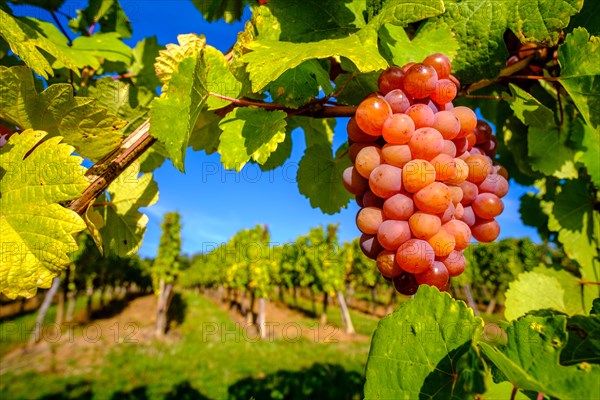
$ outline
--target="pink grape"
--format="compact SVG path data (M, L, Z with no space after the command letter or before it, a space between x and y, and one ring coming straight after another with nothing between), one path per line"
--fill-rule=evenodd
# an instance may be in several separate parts
M385 200L383 204L383 212L386 218L405 221L409 219L414 212L414 204L412 198L411 198L405 194L399 193Z

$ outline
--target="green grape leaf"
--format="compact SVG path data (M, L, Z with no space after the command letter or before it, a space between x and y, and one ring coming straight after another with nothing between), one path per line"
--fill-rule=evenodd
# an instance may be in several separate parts
M402 27L389 24L383 27L380 32L380 44L383 53L386 57L394 65L402 66L411 61L416 62L420 62L429 55L435 53L443 53L452 60L456 54L459 47L459 43L455 38L453 32L447 27L440 27L422 32L418 32L411 41Z
M554 277L558 281L565 292L564 297L565 311L568 315L583 314L588 314L591 307L594 297L598 295L597 289L592 285L582 284L580 279L563 269L557 269L549 268L543 265L534 268L532 272Z
M69 27L83 34L87 34L89 27L95 24L99 23L102 32L116 32L121 38L129 38L132 34L132 29L130 21L118 0L90 0L86 8L82 10L77 10L77 17L69 21Z
M281 142L285 140L286 113L282 111L269 111L254 107L246 107L244 108L236 108L225 116L219 123L219 127L222 131L218 151L221 155L221 161L225 168L240 171L247 162L251 159L263 165Z
M304 62L298 66L285 72L266 87L271 95L273 102L294 108L297 108L305 104L310 100L318 96L320 88L327 95L332 93L333 89L330 82L329 74L321 65L318 61L313 59Z
M335 84L336 88L341 88L344 84L345 86L342 91L337 95L337 99L341 104L357 105L369 94L378 91L378 85L377 83L380 72L362 73L358 73L357 72L340 74L335 80Z
M169 82L173 73L179 69L179 64L183 61L189 58L197 58L201 51L205 46L206 42L205 37L192 34L177 35L178 45L171 43L166 45L165 49L159 51L159 55L154 65L156 76L163 85L162 89L163 93L168 91Z
M206 21L213 22L222 19L228 23L232 23L240 19L244 10L244 8L247 2L246 0L192 0L192 2L203 15Z
M286 125L286 133L284 141L277 145L277 149L272 153L264 164L259 164L261 171L270 171L284 164L285 161L290 157L292 149L292 142L291 129Z
M160 97L153 100L150 112L150 134L163 143L175 167L184 172L184 161L189 139L196 123L198 116L204 107L208 94L206 83L206 67L202 51L196 56L190 56L177 63L177 69L169 73L169 83L163 86L163 92Z
M580 146L581 152L576 155L576 166L586 168L589 175L596 188L600 188L600 125L595 129L584 123L581 118L576 118L573 123L573 136L579 134L583 135Z
M0 217L1 256L0 261L0 292L12 299L18 296L31 297L36 293L37 288L49 288L53 278L59 274L70 262L68 254L78 250L73 235L85 229L85 223L77 214L59 204L79 197L88 184L81 166L82 158L71 155L74 147L61 143L62 137L46 138L46 132L27 129L21 133L12 135L8 141L0 150Z
M66 67L74 71L74 73L79 77L79 72L77 65L73 59L58 45L44 36L41 32L33 28L26 22L12 16L0 9L0 36L4 38L9 45L12 51L18 56L32 69L39 75L47 79L54 74L50 63L46 57L41 51L44 51L59 61Z
M200 113L190 137L189 144L194 151L205 151L206 154L214 154L218 149L219 143L219 139L221 132L219 128L219 122L221 121L221 117L212 111L206 111L201 113Z
M140 164L140 172L144 173L153 171L160 167L168 156L168 154L164 146L161 142L156 142L146 151L137 159Z
M445 3L441 0L386 0L378 14L370 20L367 26L373 28L378 31L386 24L392 24L402 26L406 26L411 23L443 14L445 10Z
M569 123L564 123L564 128L560 128L555 122L553 112L528 93L514 84L509 84L513 96L508 100L517 118L526 125L528 125L528 154L531 168L546 175L556 176L561 179L569 179L578 177L574 161L576 151L570 147L568 127Z
M229 68L229 65L225 57L220 51L213 47L208 45L204 47L204 53L208 72L206 80L207 84L207 91L232 98L238 98L242 90L242 85L235 77ZM231 102L211 96L207 100L207 106L208 110L218 109L227 106Z
M481 350L512 384L522 390L529 390L542 393L553 398L568 399L600 398L600 387L597 383L600 379L600 369L597 365L583 364L568 366L560 366L559 361L560 353L567 343L567 317L563 315L545 313L540 315L528 315L513 322L506 330L508 341L505 347L501 349L495 348L485 343L479 344Z
M132 130L141 124L145 120L149 110L149 106L154 97L153 93L143 86L139 87L116 80L110 77L104 77L97 80L94 85L89 85L79 89L78 96L95 98L99 104L113 114L123 119L128 121L128 129Z
M472 398L474 394L484 392L483 376L471 371L478 363L470 364L461 362L461 358L469 356L483 328L483 321L473 315L473 311L464 302L455 300L446 293L441 293L435 288L422 284L412 300L403 304L392 314L382 319L379 323L373 337L366 369L365 399L402 399L427 398L431 399Z
M561 69L560 81L589 125L595 128L600 128L600 37L592 36L583 28L578 28L566 36L565 41L558 49L558 59Z
M260 40L248 43L246 47L253 51L244 55L241 61L247 64L246 69L250 76L253 91L260 92L268 84L278 78L285 72L300 65L307 60L343 56L352 61L361 72L369 72L384 69L388 66L386 61L379 53L377 45L377 31L365 28L359 32L340 39L326 39L318 42L302 43L281 42L270 40Z
M453 62L454 73L464 83L471 83L484 79L495 78L504 66L509 54L504 43L504 32L510 28L523 42L532 41L551 46L557 44L562 29L568 25L570 16L576 14L581 6L581 0L556 0L549 2L540 2L536 0L514 0L498 1L494 0L470 1L448 0L444 2L446 13L425 22L423 30L437 29L441 27L449 28L455 33L461 48Z
M514 320L533 310L542 309L552 309L557 311L566 312L566 307L564 303L564 290L558 280L554 277L534 272L527 272L519 274L516 281L511 282L505 294L506 298L504 316L509 321Z
M592 315L599 315L600 313L600 298L596 298L593 300L593 304L590 313Z
M139 212L139 208L150 206L158 201L158 187L150 173L139 175L140 164L136 162L130 166L114 181L108 187L109 201L105 198L99 197L98 202L106 205L98 207L104 221L104 226L100 229L104 251L104 254L113 254L123 257L133 255L140 248L148 220L147 216Z
M252 21L261 40L266 39L277 40L289 42L312 42L327 39L341 38L355 32L366 24L362 13L364 6L364 1L358 0L329 0L325 2L317 0L270 0L267 5L256 9L253 14Z
M121 62L128 65L132 62L132 50L126 44L122 42L118 33L114 32L98 33L91 36L80 36L75 39L70 50L67 50L69 54L76 61L79 68L89 66L98 70L104 61Z
M519 210L522 222L526 225L534 227L537 229L538 233L543 239L549 239L548 222L548 216L542 211L539 197L530 193L528 193L521 196Z
M336 124L336 120L332 118L326 119L297 116L289 118L288 125L293 129L298 127L303 130L305 138L306 148L312 147L314 145L322 145L331 147L333 142L334 130Z
M58 84L52 85L39 94L36 89L31 71L26 66L19 66L8 68L0 66L0 118L23 129L30 128L44 130L48 132L50 136L62 136L66 142L74 146L79 154L94 161L99 159L118 146L122 139L120 131L127 123L101 107L95 99L73 96L73 88L68 84Z
M154 64L156 59L159 55L160 51L166 48L158 43L156 35L144 39L138 42L132 52L133 60L128 71L131 73L133 83L137 86L144 86L153 91L153 93L160 84L160 82L155 72Z
M569 365L578 364L582 362L600 364L600 315L594 315L586 316L578 315L569 318L567 322L568 339L567 343L560 354L560 361L562 365Z
M548 228L552 231L558 232L558 240L563 244L566 255L579 263L581 267L582 278L591 281L598 281L599 276L597 259L598 253L598 238L600 238L600 224L598 212L594 210L594 199L589 192L585 180L569 180L564 183L561 192L555 196L549 217Z
M297 178L298 187L301 194L308 198L313 208L319 208L324 212L328 214L333 214L339 212L341 208L345 208L352 197L345 189L342 183L342 176L343 172L351 163L347 156L347 146L343 145L337 151L335 157L331 153L331 145L327 144L316 144L306 149L298 167Z

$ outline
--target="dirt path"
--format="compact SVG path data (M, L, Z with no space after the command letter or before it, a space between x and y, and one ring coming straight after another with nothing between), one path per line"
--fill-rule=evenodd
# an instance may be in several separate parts
M307 316L303 313L292 309L282 303L275 301L266 301L266 332L267 336L266 340L278 340L297 341L301 337L308 340L320 343L345 342L368 342L370 337L358 334L350 335L346 334L341 328L332 324L320 325L318 320ZM232 320L243 330L245 335L250 338L255 338L258 334L258 327L244 317L238 308L230 308L228 303L222 303L210 296L205 296L214 304L218 306L229 314ZM255 311L258 309L257 304L255 304Z
M115 346L122 346L148 342L152 339L155 320L156 299L155 295L146 295L129 301L122 310L115 315L107 318L101 318L82 325L72 324L63 324L61 329L55 324L46 325L42 331L41 339L31 350L26 350L25 343L18 346L2 358L0 365L0 374L8 370L17 371L25 367L30 370L33 366L38 372L65 372L75 375L86 374ZM28 333L26 329L17 329L15 334L26 335L22 337L27 341ZM76 315L75 320L83 320L83 315Z

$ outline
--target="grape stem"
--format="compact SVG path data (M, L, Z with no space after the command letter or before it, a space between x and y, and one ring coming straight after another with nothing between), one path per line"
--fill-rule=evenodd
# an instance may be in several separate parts
M513 388L511 392L510 400L515 400L518 389L517 386L513 386Z

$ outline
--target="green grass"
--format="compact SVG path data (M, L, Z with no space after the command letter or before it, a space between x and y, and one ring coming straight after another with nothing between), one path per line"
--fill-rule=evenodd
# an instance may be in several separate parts
M11 320L5 320L0 323L0 357L3 356L17 345L28 341L35 324L38 313L36 310L21 315ZM44 326L47 327L55 322L57 306L53 304L49 308L46 315ZM75 303L74 314L86 307L86 298L82 296L77 298Z
M6 373L0 377L0 398L13 399L149 399L248 399L253 395L256 399L271 398L324 398L349 399L362 397L362 378L370 344L361 342L319 343L307 339L254 341L245 331L232 322L228 314L205 298L192 295L184 295L187 305L185 319L178 329L182 336L178 341L154 342L147 344L122 344L114 347L92 372L84 375L45 374L26 372L22 374ZM372 333L377 321L363 321L355 315L357 328ZM330 317L334 323L339 310L332 308ZM300 323L310 323L308 319Z

